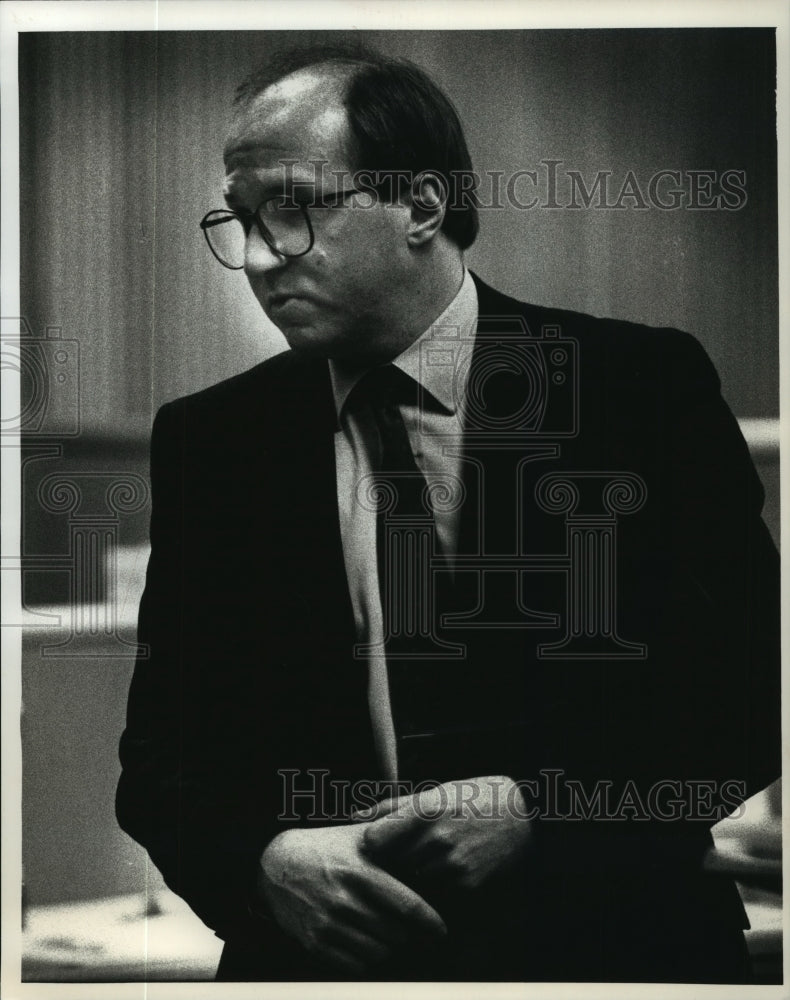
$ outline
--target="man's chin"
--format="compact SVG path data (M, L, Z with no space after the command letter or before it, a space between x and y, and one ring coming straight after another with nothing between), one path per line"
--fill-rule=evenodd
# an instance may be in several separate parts
M331 332L307 325L284 325L280 329L290 349L304 357L327 358L337 357L338 352L343 353L343 343L341 338Z
M326 358L331 357L332 345L335 339L324 331L307 326L297 326L283 325L280 330L291 350L299 354L303 354L318 358Z
M375 345L370 338L312 324L283 323L279 328L291 350L306 358L322 358L361 364L374 364L389 359L393 355L379 356L379 352L370 352Z

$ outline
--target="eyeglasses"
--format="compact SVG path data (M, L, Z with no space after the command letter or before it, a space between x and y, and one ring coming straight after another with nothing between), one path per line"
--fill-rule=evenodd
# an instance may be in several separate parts
M361 189L347 189L328 196L323 195L308 203L295 200L292 196L278 196L264 200L255 211L221 209L209 211L201 221L200 225L212 254L226 268L237 270L244 268L246 242L254 224L271 251L284 258L293 258L305 255L312 249L315 238L308 207L322 211L336 207L349 195Z

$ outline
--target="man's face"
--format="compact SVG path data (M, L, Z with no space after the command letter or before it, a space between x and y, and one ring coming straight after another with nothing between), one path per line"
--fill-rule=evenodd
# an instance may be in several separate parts
M370 195L351 195L339 201L335 207L308 209L315 237L312 249L304 256L285 258L271 251L254 225L246 243L245 273L264 311L283 333L292 348L320 356L370 362L386 355L388 342L397 338L399 306L414 262L405 238L409 215L406 205L372 204ZM225 149L225 194L229 207L254 212L263 200L282 195L284 178L308 182L301 192L332 195L340 188L352 188L353 165L341 78L329 71L313 68L294 73L264 91L236 114ZM325 160L323 180L314 163ZM331 171L345 172L339 183ZM297 161L285 169L282 161Z

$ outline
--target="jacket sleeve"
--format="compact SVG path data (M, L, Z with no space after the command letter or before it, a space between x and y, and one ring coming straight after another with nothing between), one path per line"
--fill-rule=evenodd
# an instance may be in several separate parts
M276 831L272 821L254 807L244 760L213 746L200 730L203 694L185 648L185 633L196 625L189 615L190 563L185 562L185 550L195 544L184 527L189 488L185 457L185 407L181 402L164 406L155 419L151 449L151 484L152 488L151 553L139 615L138 638L141 648L130 687L126 728L120 742L121 775L116 795L116 813L120 826L146 849L170 888L185 899L202 920L224 938L253 932L248 904L261 851Z
M710 827L780 775L780 622L778 554L761 516L764 492L738 423L720 393L720 381L707 354L694 337L675 330L654 331L661 342L650 377L659 381L648 416L658 427L652 479L646 485L659 534L652 543L653 562L644 561L644 549L635 545L632 563L627 539L619 540L618 560L625 569L619 583L638 594L619 595L642 606L640 622L653 629L646 662L607 666L605 697L592 709L601 731L619 733L617 747L611 741L609 758L591 778L615 778L621 790L626 779L635 778L636 806L631 808L628 820L541 822L537 827L551 867L588 867L593 859L607 858L610 866L637 869L646 862L669 871L681 864L697 868L710 839ZM674 786L683 806L669 809ZM663 815L650 811L659 802ZM648 435L641 426L634 433Z
M669 450L666 498L671 527L669 541L673 558L691 584L695 613L688 631L697 630L711 650L712 669L702 668L700 681L693 687L690 709L681 709L681 722L690 727L695 717L700 735L693 741L699 752L696 765L702 777L706 768L721 781L740 779L747 797L759 792L779 776L781 769L780 670L780 566L778 553L761 515L765 492L736 419L722 397L718 375L702 346L690 335L680 334L678 387L667 441Z

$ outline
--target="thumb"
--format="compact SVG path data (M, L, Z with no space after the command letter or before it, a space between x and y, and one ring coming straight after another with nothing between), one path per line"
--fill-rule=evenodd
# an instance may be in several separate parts
M422 832L424 824L414 810L407 808L403 810L394 809L379 816L367 826L364 833L363 844L366 850L372 854L402 850L417 836Z

